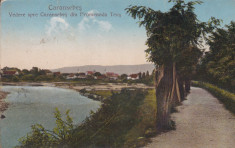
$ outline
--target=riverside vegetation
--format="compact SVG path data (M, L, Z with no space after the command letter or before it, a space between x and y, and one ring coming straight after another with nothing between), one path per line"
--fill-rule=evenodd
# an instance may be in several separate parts
M66 112L66 118L64 121L60 113L57 108L55 112L56 123L56 127L51 131L46 129L41 125L33 125L31 133L27 134L27 136L20 139L20 147L89 147L136 147L143 146L147 142L149 137L155 134L155 128L156 122L155 118L156 110L156 100L154 96L154 90L130 90L124 89L118 93L114 93L108 98L104 100L103 104L99 110L95 113L91 112L90 118L88 116L81 125L73 125L72 120L69 115L69 111Z

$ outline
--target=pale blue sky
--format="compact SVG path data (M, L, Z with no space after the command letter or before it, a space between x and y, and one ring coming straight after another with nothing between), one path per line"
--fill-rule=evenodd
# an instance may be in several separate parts
M21 68L30 68L36 66L43 68L55 68L67 66L90 65L106 65L129 64L141 64L146 63L145 52L144 54L146 37L144 28L139 28L135 20L126 14L124 9L130 5L145 5L157 10L167 11L172 5L167 2L169 0L81 0L6 0L1 7L1 66L15 66ZM212 16L223 20L224 24L228 24L231 20L235 20L235 0L203 0L204 4L196 6L196 13L200 21L206 21ZM24 17L10 17L9 12L18 13L42 13L40 12L48 13L65 12L69 15L72 11L52 11L47 9L50 4L57 6L69 6L73 5L82 7L82 12L104 12L109 15L106 17L85 17L81 16L75 17L38 17L34 18ZM119 13L122 17L111 17L109 12ZM79 14L79 11L73 11Z

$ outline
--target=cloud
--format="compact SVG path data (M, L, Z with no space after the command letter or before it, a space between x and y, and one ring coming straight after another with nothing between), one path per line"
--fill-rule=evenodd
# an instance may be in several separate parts
M58 17L52 17L48 22L46 27L45 36L40 40L40 44L47 44L45 43L56 41L56 42L63 41L61 42L70 41L74 41L78 39L80 40L84 34L91 33L87 30L92 30L91 32L97 35L97 34L101 34L104 32L108 32L112 29L112 25L110 22L97 19L98 18L93 15L87 15L89 16L84 16L80 22L79 22L77 27L72 27L65 19ZM95 10L92 10L86 13L91 14L99 13L99 12Z
M91 14L95 14L100 12L96 10L92 10L86 13L91 15L87 16L85 16L78 25L78 30L81 32L91 28L98 29L101 31L108 32L112 29L112 24L110 22L106 21L99 20L93 15Z
M83 31L87 29L85 28L89 28L89 24L88 24L90 20L86 17L84 17L80 23L78 25L78 29L79 31Z
M58 17L52 17L48 22L46 29L45 36L40 40L40 44L44 44L53 41L63 41L67 40L74 41L75 39L75 35L73 29L65 20L65 19Z
M14 1L12 0L0 0L0 5L4 3L10 1Z
M95 19L94 21L93 19L93 22L98 24L100 29L107 32L111 30L112 29L112 25L107 21L99 21Z
M69 25L65 20L59 17L52 17L49 24L50 24L48 28L47 29L46 34L49 36L51 36L58 33L63 32L68 29Z

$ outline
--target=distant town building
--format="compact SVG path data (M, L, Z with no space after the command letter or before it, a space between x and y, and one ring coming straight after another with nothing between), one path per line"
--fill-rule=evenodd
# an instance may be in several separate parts
M62 73L58 72L53 72L54 77L55 76L58 76Z
M111 80L117 80L119 76L118 74L111 72L106 72L106 77L110 79Z
M91 76L96 72L92 71L87 71L87 73L86 74L90 76Z
M95 76L94 78L99 80L103 80L107 78L106 75L102 75L100 76Z
M86 78L86 74L84 73L78 73L76 74L77 78L81 79L85 79Z
M70 75L66 76L66 79L69 80L76 79L78 77L74 74L68 74Z
M18 71L14 70L6 70L4 71L3 72L3 76L8 76L19 75Z
M44 70L46 75L48 76L52 76L53 74L50 70L46 69Z
M132 74L128 76L127 79L130 80L135 80L139 79L139 74Z

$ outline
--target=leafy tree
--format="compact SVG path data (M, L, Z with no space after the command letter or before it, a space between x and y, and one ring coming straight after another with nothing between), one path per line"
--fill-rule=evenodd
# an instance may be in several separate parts
M19 82L19 77L17 76L13 76L12 79L13 82Z
M31 74L26 75L22 76L22 80L27 81L33 81L35 77Z
M100 76L103 75L99 72L96 72L95 71L94 76Z
M142 79L145 79L146 77L146 75L144 71L142 74Z
M198 71L198 73L202 79L228 89L234 92L235 92L234 88L235 86L235 22L232 21L229 25L226 25L224 29L219 28L210 35L207 41L208 45L210 46L210 50L206 54L202 60L202 62Z
M23 69L22 72L23 75L29 74L30 73L29 70L25 69Z
M19 148L38 147L64 147L69 143L70 143L72 132L74 128L72 119L69 115L69 110L66 111L66 120L63 120L62 117L61 113L59 111L57 107L55 110L54 116L56 119L56 126L52 131L45 129L42 125L38 124L32 126L32 130L30 134L26 134L28 135L19 139L20 143L20 146L18 146Z
M181 95L179 90L178 83L178 71L177 67L186 67L185 62L181 65L179 61L187 61L182 54L186 52L192 55L190 49L199 50L198 46L202 45L203 36L212 31L218 24L219 26L220 21L212 17L210 22L200 22L194 12L194 5L203 3L201 1L189 2L185 3L184 0L171 0L168 2L174 2L174 6L167 12L156 11L150 8L143 6L131 6L125 10L135 19L138 18L140 26L144 26L146 30L148 39L147 39L146 43L149 49L145 50L148 57L148 61L153 62L156 66L157 73L155 88L156 86L157 110L157 128L162 129L167 129L171 127L170 115L170 111L175 102L180 102Z
M149 71L146 72L146 77L149 78L150 74L149 76Z
M123 80L127 79L128 75L127 74L123 74L120 76L122 80Z
M39 69L38 74L41 75L46 75L46 71L44 70Z
M30 73L34 75L35 76L39 75L39 68L37 67L32 67L32 70L31 68Z
M140 71L138 74L139 79L142 79L142 73Z

